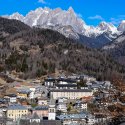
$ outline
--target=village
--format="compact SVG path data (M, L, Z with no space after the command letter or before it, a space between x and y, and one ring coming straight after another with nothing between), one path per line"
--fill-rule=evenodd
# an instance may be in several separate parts
M39 79L33 79L23 80L15 77L8 73L5 74L15 80L9 84L10 89L12 89L11 93L8 89L8 94L3 92L0 101L0 125L51 125L108 125L114 125L124 121L125 109L125 95L124 86L120 87L117 83L117 86L109 81L98 81L94 77L83 74L77 75L79 74L73 74L69 75L61 74L57 77L53 77L49 76L42 81Z

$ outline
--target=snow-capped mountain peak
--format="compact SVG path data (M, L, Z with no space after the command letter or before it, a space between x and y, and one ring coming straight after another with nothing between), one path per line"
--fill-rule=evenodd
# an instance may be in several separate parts
M123 20L122 23L125 23L125 20Z
M23 22L24 18L24 16L23 15L18 13L18 12L14 13L11 15L7 17L10 19L14 19L19 20Z
M125 30L125 20L121 21L121 22L119 26L118 25L118 30L124 32Z
M70 6L67 12L69 12L71 14L75 14L75 12L73 8L71 7Z
M68 33L69 34L70 34L70 32L70 31L74 31L71 34L74 32L76 37L76 33L82 35L84 35L88 37L96 37L106 32L107 33L111 36L113 35L111 34L119 34L119 32L116 27L112 24L105 22L104 21L100 23L97 27L87 25L82 18L78 17L73 8L71 6L67 11L65 10L60 9L62 8L51 9L46 7L44 8L38 8L35 10L31 11L25 16L22 15L18 13L15 13L11 15L6 17L7 18L11 19L15 19L20 20L26 24L32 26L40 26L42 28L48 28L57 27L55 26L61 27L61 30L61 34L63 30L64 34ZM72 28L72 30L68 30L66 30L70 28L69 27L70 25ZM121 27L125 28L123 27L125 26L120 26L119 28L121 32ZM56 29L60 29L60 28L53 28ZM69 35L65 35L68 36L70 36ZM65 27L65 28L62 28L63 27ZM122 24L124 24L123 22ZM68 32L69 31L69 33Z
M103 21L103 22L100 23L97 27L97 29L103 32L112 32L110 33L114 34L118 32L117 29L113 24L109 23Z

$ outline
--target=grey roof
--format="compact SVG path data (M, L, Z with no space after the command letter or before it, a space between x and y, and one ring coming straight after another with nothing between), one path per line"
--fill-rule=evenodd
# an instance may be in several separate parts
M69 83L76 83L76 80L71 79L67 78L60 78L56 79L52 78L47 78L49 79L45 79L45 82L60 82L61 81Z
M35 112L31 117L30 119L40 119L40 118Z
M60 87L77 87L77 84L73 84L69 83L71 84L58 84L55 86Z
M66 97L60 97L57 99L69 99Z
M38 98L38 100L48 100L48 98L46 97L42 97Z
M103 87L99 84L94 84L90 87L94 88L98 88Z
M0 103L4 103L8 101L4 99L0 99Z
M37 124L36 122L35 125L62 125L61 121L59 120L41 120L40 123ZM34 123L30 123L29 120L20 120L20 125L34 125Z
M10 121L8 122L13 122L13 119L8 118L4 117L0 117L0 124L3 124L6 120L6 122Z
M28 109L24 106L17 104L12 105L8 106L8 109L6 110L26 110Z
M92 90L90 89L52 89L54 90L50 90L50 92L92 92Z
M18 90L18 93L28 94L32 91L29 90Z
M35 110L48 110L48 106L38 106L33 109Z
M49 78L44 80L46 81L44 82L55 82L57 80L53 78Z
M7 106L0 106L0 109L7 109Z
M60 120L42 120L40 123L40 125L62 125Z
M60 82L58 81L63 81L69 83L76 83L76 80L74 80L66 78L60 78L56 81Z
M12 97L17 97L17 95L15 94L9 94L5 96Z
M57 118L61 120L65 120L78 119L84 119L88 117L90 118L94 118L95 117L87 112L81 112L83 113L75 114L69 114L57 116Z
M66 114L68 115L63 115L57 116L58 119L63 120L67 120L70 119L68 120L73 119L85 119L87 116L87 114L68 114L70 115Z

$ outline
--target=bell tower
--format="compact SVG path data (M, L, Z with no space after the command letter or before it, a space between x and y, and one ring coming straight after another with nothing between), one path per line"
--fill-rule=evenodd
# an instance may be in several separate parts
M50 100L49 107L49 111L48 120L55 120L56 118L56 111L55 106L55 102L52 98L52 100Z

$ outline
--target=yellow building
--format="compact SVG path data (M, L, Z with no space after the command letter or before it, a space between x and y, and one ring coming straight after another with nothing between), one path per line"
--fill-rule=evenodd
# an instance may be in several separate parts
M20 98L22 98L27 99L29 94L30 93L25 91L21 91L17 93L17 97Z
M7 117L13 119L15 121L16 121L22 117L23 116L28 114L28 109L25 107L21 105L16 104L14 105L10 105L7 110Z

